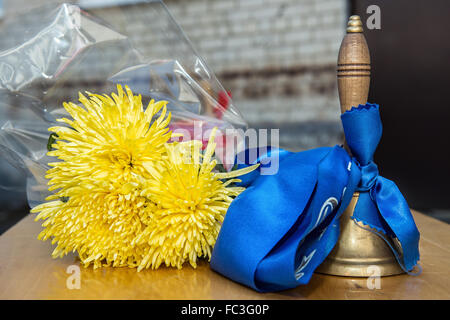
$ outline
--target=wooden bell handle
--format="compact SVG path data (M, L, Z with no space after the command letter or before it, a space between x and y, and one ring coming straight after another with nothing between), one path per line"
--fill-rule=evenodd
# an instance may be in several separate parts
M339 52L337 70L338 88L340 100L341 111L342 113L354 106L356 107L360 104L364 104L367 102L370 82L370 56L368 46L365 38L363 34L362 22L359 16L354 15L349 18L347 32L341 44Z

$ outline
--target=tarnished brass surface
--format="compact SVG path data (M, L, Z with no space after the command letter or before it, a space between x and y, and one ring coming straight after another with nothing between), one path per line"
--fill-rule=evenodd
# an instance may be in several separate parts
M350 218L352 215L359 197L359 193L355 193L349 205L342 215L340 222L341 233L337 244L325 261L319 267L316 271L321 273L344 276L361 277L368 277L379 271L379 276L385 276L399 274L403 273L390 249L383 239L377 235L367 230L360 227L369 228L358 222L359 226ZM397 244L391 243L392 247ZM369 268L375 266L379 268Z

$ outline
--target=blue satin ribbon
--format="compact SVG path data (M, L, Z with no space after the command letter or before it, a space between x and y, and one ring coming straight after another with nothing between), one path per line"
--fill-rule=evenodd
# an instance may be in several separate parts
M397 239L401 246L400 248L391 248L400 265L406 272L411 271L419 259L419 250L418 246L420 234L416 226L408 205L402 194L395 183L379 175L377 166L373 161L374 154L382 135L382 127L378 105L368 103L364 105L360 105L341 115L344 131L348 145L362 173L361 180L357 188L360 193L352 218L365 224L378 231L379 235L386 239L387 237Z
M355 158L350 157L344 149L339 146L315 149L297 153L275 148L248 150L241 156L245 160L241 167L258 162L262 164L258 170L242 177L242 184L248 188L232 202L228 210L212 254L211 268L236 281L263 292L283 290L308 283L314 271L323 261L333 248L339 238L339 218L357 190L361 192L354 218L392 237L397 237L403 250L403 255L397 254L400 263L409 270L414 266L418 258L418 233L405 200L393 183L379 176L372 158L381 135L381 123L378 106L369 104L353 109L341 116L347 141ZM276 162L278 170L277 174L265 175ZM252 153L257 156L248 157Z

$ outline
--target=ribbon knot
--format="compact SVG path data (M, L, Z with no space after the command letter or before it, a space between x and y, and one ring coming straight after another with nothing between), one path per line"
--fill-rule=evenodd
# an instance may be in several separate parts
M364 192L371 190L375 185L376 182L379 175L379 173L377 165L372 161L371 161L366 165L363 166L359 164L359 162L355 160L356 165L357 164L361 171L361 180L358 185L357 191Z

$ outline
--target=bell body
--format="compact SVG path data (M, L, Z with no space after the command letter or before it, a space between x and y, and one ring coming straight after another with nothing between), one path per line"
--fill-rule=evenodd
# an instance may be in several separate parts
M382 238L367 230L369 227L350 219L358 201L359 193L355 193L349 205L342 215L340 221L340 236L336 245L327 258L316 270L316 272L335 275L356 277L383 276L394 275L404 273L398 264L395 257L388 246ZM391 245L396 246L393 242Z

